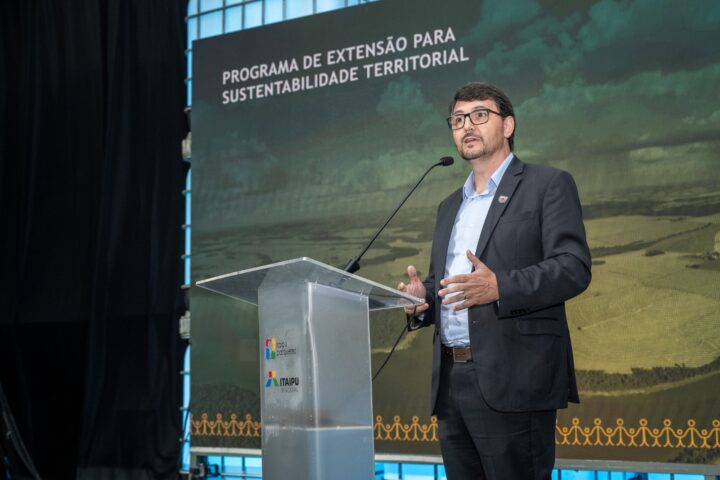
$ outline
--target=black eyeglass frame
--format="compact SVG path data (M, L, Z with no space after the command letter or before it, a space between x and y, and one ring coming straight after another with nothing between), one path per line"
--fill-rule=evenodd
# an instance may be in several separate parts
M448 116L446 119L448 126L451 130L458 130L464 128L467 120L470 119L470 122L474 125L481 125L487 123L489 120L489 114L486 121L477 123L471 119L471 115L483 111L493 113L502 117L501 113L488 108L479 108L481 109L476 109L468 113L464 114L459 113ZM463 123L459 126L457 128L453 128L451 121L451 118L463 116Z

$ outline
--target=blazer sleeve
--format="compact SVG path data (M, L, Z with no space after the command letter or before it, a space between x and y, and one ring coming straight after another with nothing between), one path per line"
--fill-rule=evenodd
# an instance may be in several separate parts
M434 324L436 320L436 274L433 254L431 251L429 269L428 274L423 281L426 291L425 300L429 307L425 312L417 316L407 315L408 327L410 331L429 326ZM438 228L440 216L447 199L438 206L436 217L436 222L432 249L436 248L435 241L438 236Z
M571 175L563 171L558 171L550 180L543 196L540 227L543 251L543 260L528 267L496 273L499 295L498 316L514 316L528 313L559 304L583 292L591 281L591 260L586 238L577 188Z
M429 272L427 276L423 281L426 291L425 300L428 304L429 308L419 315L415 316L411 315L407 315L408 327L410 331L416 330L420 328L426 327L435 323L435 272L432 258L430 262Z

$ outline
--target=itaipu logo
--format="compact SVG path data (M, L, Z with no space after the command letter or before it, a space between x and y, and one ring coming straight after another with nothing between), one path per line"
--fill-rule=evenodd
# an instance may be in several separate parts
M272 386L279 386L279 384L277 376L277 371L271 369L268 373L268 378L266 379L265 386L266 388L270 388Z
M273 360L276 358L277 350L277 343L276 338L269 338L265 340L265 356L266 360Z
M267 378L265 384L265 388L278 387L282 387L282 391L297 391L297 387L299 386L299 377L278 377L276 370L269 370Z

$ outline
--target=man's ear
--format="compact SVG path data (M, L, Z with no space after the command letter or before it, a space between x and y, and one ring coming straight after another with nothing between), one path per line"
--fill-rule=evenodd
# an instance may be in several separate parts
M512 116L508 116L503 119L503 127L504 131L503 133L505 138L509 139L512 135L515 129L515 118Z

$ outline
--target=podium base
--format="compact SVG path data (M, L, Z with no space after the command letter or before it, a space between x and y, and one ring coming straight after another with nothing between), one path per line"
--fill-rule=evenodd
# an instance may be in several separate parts
M283 452L282 456L274 455L271 461L263 465L263 478L271 480L275 479L314 480L366 480L374 478L374 456L372 428L351 426L301 428L266 425L262 434L271 436L264 439L265 445L271 444L273 452Z

